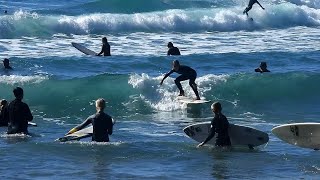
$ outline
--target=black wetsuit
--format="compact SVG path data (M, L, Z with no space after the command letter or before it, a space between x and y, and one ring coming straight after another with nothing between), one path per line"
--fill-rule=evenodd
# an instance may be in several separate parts
M111 116L103 112L98 112L100 113L97 113L88 117L83 123L76 127L76 129L80 130L87 126L87 125L92 124L93 126L93 132L92 141L101 142L109 142L109 136L107 135L111 135L113 131L113 125Z
M196 71L188 66L185 66L181 65L180 64L178 72L173 69L169 72L168 71L168 75L173 74L171 73L175 72L182 75L178 76L175 80L175 83L180 91L180 93L184 91L183 90L180 82L183 81L190 79L189 80L189 84L190 86L194 84L195 84L195 82L197 75Z
M103 44L101 52L102 53L103 51L103 55L106 56L111 56L110 49L110 47L109 43L105 43L107 44Z
M4 114L4 118L7 119L8 119L8 129L7 134L23 133L27 134L28 132L28 122L33 120L33 117L30 110L28 105L20 100L16 99L9 103L9 104L5 109Z
M212 121L211 122L211 126L210 133L204 142L205 143L206 143L212 139L215 135L216 132L217 134L215 146L230 146L231 144L228 132L229 124L228 120L227 119L224 115L220 113L221 114L216 114Z
M0 112L0 127L3 126L8 126L8 118L5 118L5 108L7 108L7 106L3 108Z
M176 47L173 47L169 48L169 49L167 53L167 55L181 55L179 49Z
M271 72L267 69L264 69L258 68L254 70L256 71L254 72L261 72L259 73L267 72Z

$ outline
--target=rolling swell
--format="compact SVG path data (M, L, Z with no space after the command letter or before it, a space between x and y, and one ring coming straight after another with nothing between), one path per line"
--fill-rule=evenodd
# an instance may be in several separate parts
M0 38L12 38L24 36L48 36L59 33L66 34L100 34L140 32L193 32L216 31L223 31L257 30L273 28L286 28L298 26L305 26L314 27L320 25L320 10L307 7L308 6L299 6L291 4L280 4L268 7L268 11L262 11L254 10L250 13L256 17L254 22L249 22L246 17L242 15L242 8L220 8L202 9L180 10L169 10L145 13L123 14L98 13L75 16L55 15L40 15L36 13L31 13L23 11L17 11L14 15L0 16Z

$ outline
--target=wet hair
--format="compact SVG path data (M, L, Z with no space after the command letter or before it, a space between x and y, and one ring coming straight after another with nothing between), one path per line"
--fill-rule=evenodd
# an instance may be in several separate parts
M8 58L4 58L3 62L5 63L9 63L9 59Z
M173 63L173 65L179 65L180 67L180 62L178 60L174 60Z
M96 103L96 108L100 108L98 109L103 110L104 109L106 105L106 101L102 98L98 98L100 99L97 99L95 103Z
M169 42L167 46L169 48L173 47L173 43L171 42Z
M13 89L14 96L17 98L21 98L23 95L23 89L20 87L15 87L17 88Z
M212 104L211 107L212 110L215 108L219 111L223 110L222 109L221 103L220 102L216 102Z
M260 67L267 67L267 63L265 62L261 62L260 65Z
M7 14L7 10L5 10L4 13Z
M105 37L103 37L102 40L103 42L107 42L107 38Z

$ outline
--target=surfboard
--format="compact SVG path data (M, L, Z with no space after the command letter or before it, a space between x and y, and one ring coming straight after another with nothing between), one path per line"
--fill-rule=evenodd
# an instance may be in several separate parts
M57 141L64 142L74 140L79 140L87 137L91 137L93 133L93 126L89 126L89 127L83 129L75 132L71 134L65 136L57 139Z
M285 142L299 147L319 150L320 148L320 123L293 123L291 124L286 124L278 126L272 129L272 133L280 139Z
M37 124L32 122L28 122L28 126L32 126L37 127Z
M97 54L95 52L87 48L80 44L73 42L71 43L73 47L74 47L78 50L87 55L91 55L95 56Z
M93 133L93 126L89 126L89 127L83 129L75 132L71 134L63 136L63 137L56 139L56 141L64 142L69 141L75 140L79 140L84 138L91 137ZM112 120L113 126L116 122L113 118Z
M175 99L178 99L176 100L182 103L191 104L200 104L209 103L212 101L204 100L205 99L198 100L192 99L188 97L183 96L179 96Z
M267 133L261 131L250 127L233 124L229 124L229 135L231 143L231 145L237 147L246 146L250 148L251 149L254 147L259 146L265 144L269 141L269 137ZM187 136L196 141L200 143L204 141L208 136L210 132L211 124L210 122L204 122L202 123L198 123L190 125L184 128L183 130ZM216 138L214 137L206 144L215 145Z

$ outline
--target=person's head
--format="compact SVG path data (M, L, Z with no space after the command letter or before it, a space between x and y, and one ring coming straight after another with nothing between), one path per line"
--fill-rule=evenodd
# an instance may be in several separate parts
M102 98L98 98L100 99L97 99L95 103L96 105L96 110L99 111L103 111L105 109L106 103L104 99Z
M5 10L4 13L7 14L7 10Z
M7 101L5 99L1 99L3 100L0 100L0 110L3 110L1 109L7 105Z
M265 62L261 62L260 64L260 68L265 69L267 68L267 63Z
M180 67L180 64L178 60L174 60L172 64L173 65L173 69L176 71L178 71Z
M222 107L220 102L216 102L212 104L211 107L212 111L215 113L220 113L222 111Z
M174 47L172 42L169 42L167 46L169 48L170 48Z
M3 61L3 63L4 67L8 67L10 62L9 59L5 58Z
M15 87L17 88L13 89L14 97L15 95L16 99L18 99L22 100L24 95L23 90L21 87Z
M108 42L106 37L103 37L102 40L103 45L104 44Z

